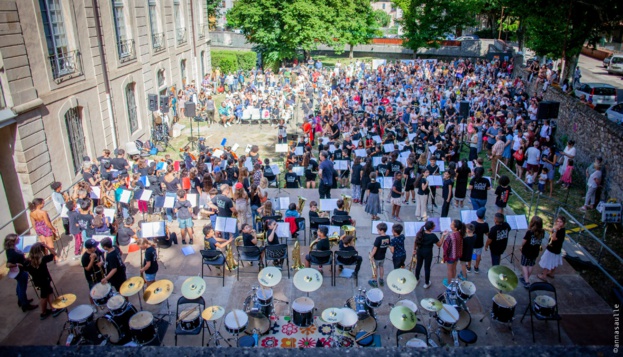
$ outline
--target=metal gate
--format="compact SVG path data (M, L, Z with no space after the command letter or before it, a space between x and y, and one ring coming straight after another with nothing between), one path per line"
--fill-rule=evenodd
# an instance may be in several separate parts
M82 121L81 119L80 110L77 106L68 110L65 114L65 119L68 135L74 169L74 173L78 173L81 168L82 158L86 152L85 140Z

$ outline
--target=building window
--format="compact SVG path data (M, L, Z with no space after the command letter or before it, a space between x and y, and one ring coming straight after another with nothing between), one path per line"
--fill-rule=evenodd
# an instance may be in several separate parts
M204 60L205 55L205 51L202 51L200 57L201 72L201 76L204 77L206 75L205 66L205 58Z
M148 0L149 21L151 30L152 42L152 47L155 51L159 51L164 49L165 45L165 34L160 32L159 27L158 15L157 6L156 0Z
M78 52L69 50L67 35L63 18L61 0L40 0L40 5L49 58L54 78L58 78L75 72L79 69Z
M165 83L165 76L164 69L162 69L157 72L157 79L158 87L160 87L164 85Z
M131 83L126 86L126 97L128 113L129 126L130 130L131 135L139 129L137 108L136 104L135 93L135 83Z
M0 83L0 110L2 110L6 108L6 104L4 94L4 89L1 82Z
M384 2L382 5L382 9L385 10L386 9L386 5Z
M183 9L180 4L180 0L174 0L174 18L176 31L177 45L181 45L187 42L186 37L186 30L184 22Z
M86 147L82 121L80 113L82 111L77 106L67 111L64 116L67 130L74 169L74 173L77 174L81 168L82 158L86 153Z
M180 63L180 69L182 85L182 88L185 88L187 79L186 78L186 60L182 60Z
M130 60L135 58L134 41L130 39L126 31L126 26L124 9L124 5L122 0L113 0L113 11L115 26L116 36L118 51L119 59L123 61Z

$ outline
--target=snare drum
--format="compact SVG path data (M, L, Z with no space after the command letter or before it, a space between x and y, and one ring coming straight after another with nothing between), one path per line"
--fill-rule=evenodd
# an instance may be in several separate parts
M493 298L493 302L491 315L492 319L503 323L507 323L512 321L514 316L515 308L517 304L516 300L512 296L505 294L496 294Z
M226 331L232 334L236 335L242 333L246 328L248 324L249 320L247 315L244 311L240 310L233 310L226 315L224 322Z
M460 317L457 309L452 306L447 304L443 304L443 308L437 313L436 320L439 326L447 330L452 330L455 326Z
M133 341L138 344L143 345L147 344L154 340L157 336L157 330L154 318L151 312L147 311L142 311L137 313L130 319L129 324Z
M349 308L342 308L341 310L343 314L342 320L337 324L337 329L344 332L348 332L353 330L357 324L358 320L358 316L356 312Z
M90 294L92 299L95 305L102 307L106 305L108 301L113 295L112 288L112 284L106 284L98 283L91 289Z
M408 340L406 344L406 347L419 348L427 348L428 346L426 342L420 339L416 338L411 338L413 339Z
M257 304L259 304L259 312L263 314L264 316L268 317L272 314L273 310L273 290L269 288L263 288L265 289L260 289L256 292Z
M404 306L408 308L412 311L417 314L418 309L417 304L410 300L400 300L394 305L397 306Z
M180 313L178 317L179 323L181 329L187 331L192 331L201 326L201 312L197 305L187 308Z
M457 293L459 298L464 301L468 301L470 299L475 295L476 291L476 285L471 282L467 281L463 281L459 284L459 288Z
M113 316L117 316L122 314L127 308L130 303L121 295L117 294L110 297L111 298L107 301L106 305Z
M544 317L552 317L555 313L555 309L556 303L555 299L550 296L546 295L538 295L534 300L534 310L537 315Z
M459 318L455 326L455 330L459 331L462 330L466 329L470 326L471 322L471 316L469 312L465 310L461 310L460 312L459 310Z
M245 332L250 335L257 333L259 335L263 335L267 333L270 329L270 319L262 314L248 314L248 323Z
M81 327L85 326L93 321L94 315L96 310L90 305L83 304L78 306L69 312L68 317L70 323L73 328Z
M383 291L377 288L373 288L366 293L366 304L371 308L377 308L381 306L383 299Z
M307 327L313 324L313 312L315 305L312 299L305 297L298 297L292 304L292 321L296 326L303 327Z
M125 337L129 336L129 321L137 312L136 308L129 304L124 312L114 316L111 312L107 313L102 317L98 318L96 322L97 328L101 335L108 336L110 342L114 344L120 343Z
M353 298L349 298L344 306L354 310L357 314L359 319L361 320L366 318L370 316L372 309L368 307L365 302L365 298L363 296L361 297Z

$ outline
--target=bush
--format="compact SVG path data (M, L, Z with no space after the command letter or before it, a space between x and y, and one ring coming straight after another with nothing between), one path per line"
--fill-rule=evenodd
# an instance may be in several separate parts
M257 59L257 53L250 51L241 51L219 50L211 50L211 62L213 68L219 68L224 73L235 72L239 70L249 71L255 67Z

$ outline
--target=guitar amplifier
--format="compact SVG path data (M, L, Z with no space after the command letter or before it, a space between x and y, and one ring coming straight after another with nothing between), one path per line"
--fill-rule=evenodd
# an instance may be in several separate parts
M602 218L602 222L607 223L620 223L622 218L622 207L621 203L604 203L601 208Z

